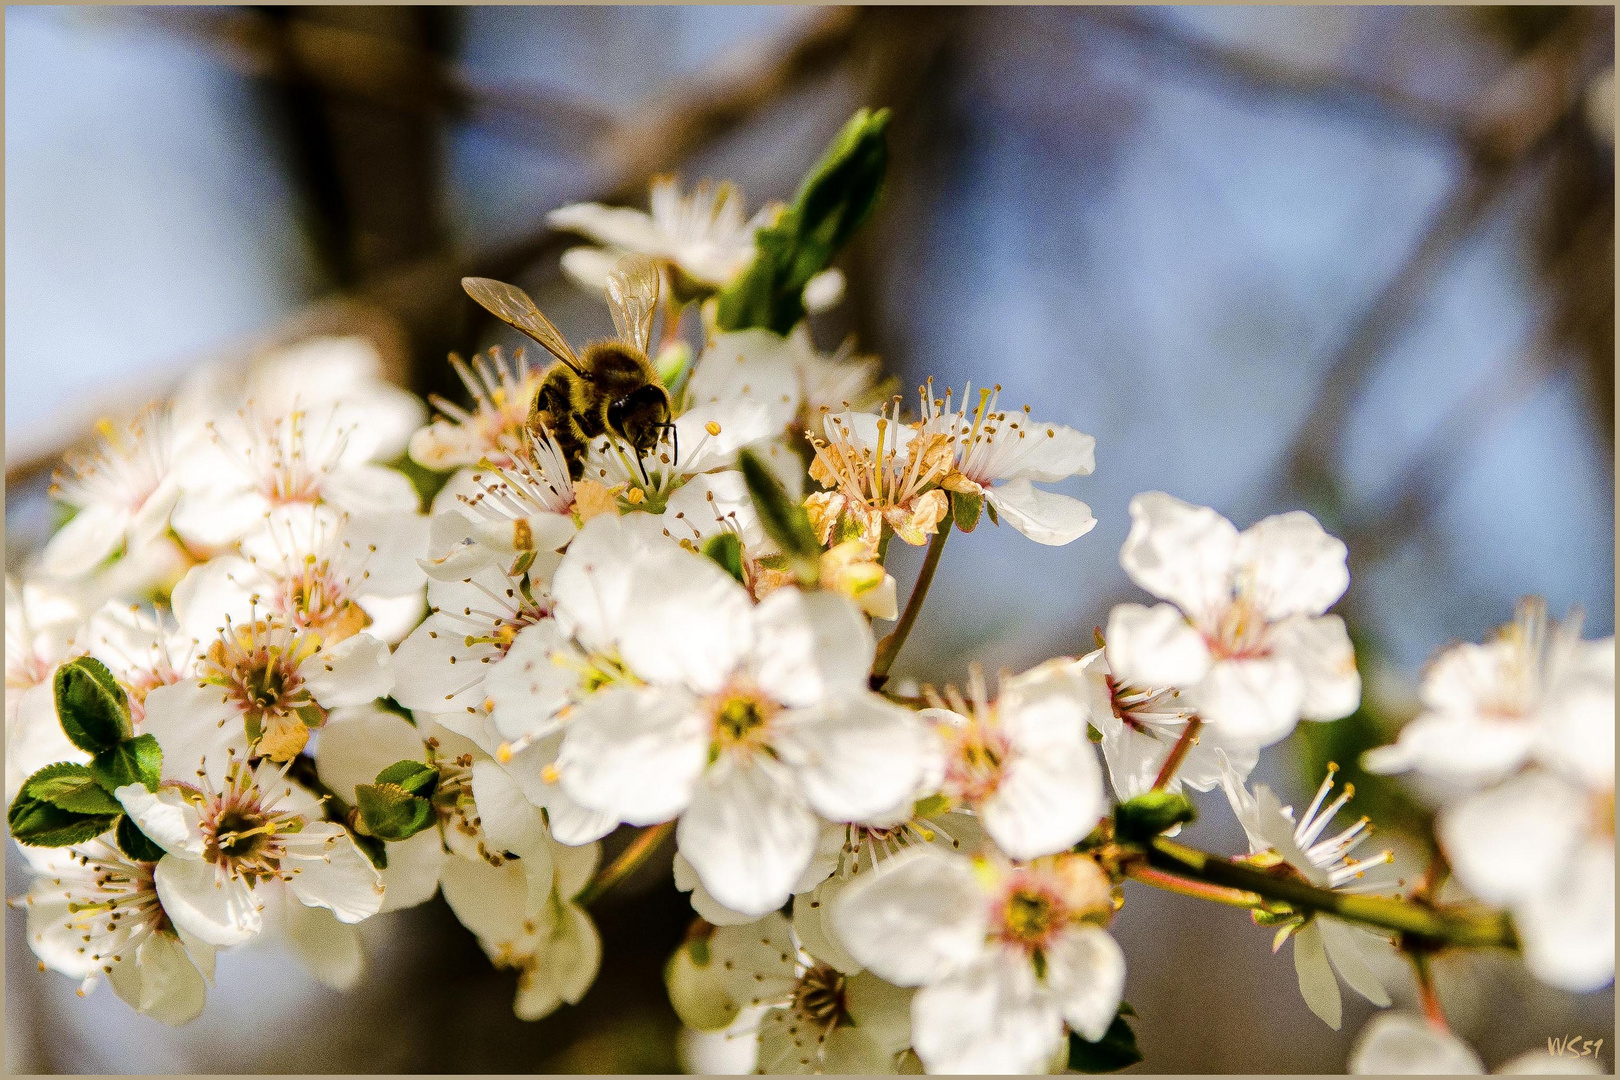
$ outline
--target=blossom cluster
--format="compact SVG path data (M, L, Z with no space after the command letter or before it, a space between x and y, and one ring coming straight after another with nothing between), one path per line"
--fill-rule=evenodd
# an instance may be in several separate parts
M1262 754L1304 722L1330 722L1356 711L1362 693L1350 636L1333 607L1349 586L1345 546L1303 511L1269 517L1242 531L1215 511L1154 491L1133 498L1120 566L1154 601L1115 606L1093 652L954 686L897 689L888 676L927 592L921 580L902 609L886 560L893 540L939 555L947 534L992 522L1050 547L1078 541L1096 522L1085 502L1050 487L1093 472L1092 437L999 400L1000 387L890 397L873 359L819 350L803 317L842 295L823 237L847 235L869 207L818 196L746 217L734 187L653 182L650 212L580 204L552 220L597 242L564 255L566 274L624 315L623 267L650 258L659 278L655 312L622 321L617 349L642 348L670 407L649 448L538 409L556 365L496 349L452 362L470 400L423 403L381 380L376 355L359 339L315 339L232 377L207 372L66 462L54 492L72 513L26 576L6 582L7 820L36 878L26 897L29 943L42 963L171 1024L200 1014L218 951L277 935L332 987L353 986L364 964L354 924L441 896L497 966L517 971L516 1015L539 1019L588 992L603 956L589 903L672 832L674 882L691 897L693 928L666 968L672 1004L689 1027L747 1048L745 1066L773 1072L1033 1072L1130 1064L1125 957L1109 930L1128 878L1165 881L1166 841L1192 813L1185 791L1224 791L1252 849L1223 866L1296 885L1299 896L1256 899L1255 918L1289 941L1306 1004L1337 1028L1342 982L1380 1006L1391 1002L1366 953L1391 947L1337 898L1395 890L1387 852L1356 858L1369 823L1333 826L1350 795L1329 776L1303 814L1247 779ZM1462 786L1441 814L1440 839L1460 881L1481 900L1510 908L1533 971L1555 984L1586 990L1613 979L1613 652L1529 606L1501 641L1448 652L1431 671L1424 713L1372 764L1447 775ZM831 162L867 162L883 118L859 115L828 154ZM498 311L567 365L549 323ZM599 842L625 825L647 830L605 869ZM825 162L805 183L865 190Z

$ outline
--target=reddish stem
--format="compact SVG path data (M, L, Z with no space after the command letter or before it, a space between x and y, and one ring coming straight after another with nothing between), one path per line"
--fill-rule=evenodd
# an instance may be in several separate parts
M1197 735L1204 722L1196 715L1189 720L1180 736L1167 756L1153 784L1153 790L1163 789L1174 776L1184 760L1191 747L1197 740Z

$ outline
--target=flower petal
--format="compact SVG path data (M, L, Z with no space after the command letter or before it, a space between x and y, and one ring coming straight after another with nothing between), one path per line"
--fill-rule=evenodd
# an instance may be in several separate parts
M725 756L704 773L677 828L677 845L718 903L738 913L760 915L783 906L811 858L819 832L818 823L788 770L762 755L747 761Z
M1047 956L1048 979L1060 997L1064 1018L1071 1029L1088 1041L1095 1042L1103 1037L1114 1020L1122 997L1125 980L1125 957L1117 942L1102 928L1087 925L1065 932L1052 946Z
M1579 994L1598 990L1614 981L1615 931L1615 853L1611 838L1589 838L1559 871L1515 907L1515 919L1529 969L1542 981Z
M769 594L754 611L757 640L754 663L756 680L776 701L789 706L807 706L835 694L865 687L875 652L875 643L868 621L849 598L829 591L805 592L786 586Z
M806 797L817 812L834 822L865 821L891 814L915 798L928 751L927 734L911 712L863 690L842 694L814 708L792 711L777 719L772 744L784 761L793 767Z
M1394 1012L1377 1015L1363 1028L1352 1051L1348 1066L1350 1074L1371 1075L1473 1075L1486 1073L1483 1064L1475 1053L1455 1035L1437 1030L1419 1015Z
M689 695L676 689L614 687L596 692L571 717L557 761L561 782L568 794L585 808L610 814L629 824L646 825L668 820L686 808L708 755L708 724Z
M1291 662L1281 659L1220 660L1213 664L1203 680L1184 694L1185 700L1206 722L1233 736L1265 745L1278 741L1292 731L1298 721L1305 690L1303 678Z
M187 801L178 789L166 788L155 793L150 791L141 783L118 787L114 794L130 818L145 836L171 854L197 859L203 858L204 846L197 809Z
M288 887L302 904L329 909L341 923L355 923L377 913L381 908L384 890L380 875L342 826L329 822L312 822L286 840L292 866L282 865L294 873Z
M976 807L985 828L998 847L1015 859L1031 859L1065 850L1084 838L1100 821L1107 804L1098 757L1087 742L1052 742L1016 754L1005 766L997 789Z
M263 928L262 906L247 884L238 878L221 878L214 865L199 859L186 859L167 854L157 865L154 876L156 890L165 912L175 924L207 944L224 947L240 944L257 936Z
M1087 504L1073 497L1035 487L1029 479L1014 479L986 490L985 497L998 514L1023 535L1043 545L1062 547L1090 531L1097 522Z
M987 927L986 903L969 859L920 846L896 855L870 875L861 875L845 888L832 905L832 925L838 938L856 960L882 978L901 986L916 986L937 981L971 963L983 948Z
M373 783L377 773L401 760L424 760L425 748L422 732L400 715L371 705L333 711L318 734L315 756L321 782L352 804L355 786Z
M1459 881L1484 902L1496 904L1509 903L1537 892L1572 856L1587 825L1589 807L1581 792L1567 782L1545 773L1531 771L1442 810L1435 831Z
M1041 1074L1064 1040L1064 1027L1056 997L1042 992L1027 958L1010 950L995 949L964 970L921 989L913 1000L913 1046L930 1073Z
M147 694L141 731L156 738L163 752L163 778L195 785L199 768L204 768L216 787L222 785L228 762L233 760L246 761L249 744L241 713L222 687L195 679L187 679L178 683L154 688Z
M315 979L324 986L341 991L352 990L358 983L365 967L357 929L337 920L330 911L297 903L285 903L283 909L286 932L296 954Z
M1379 1007L1389 1007L1391 999L1379 980L1368 965L1365 956L1366 952L1388 944L1387 940L1360 928L1323 916L1318 916L1325 950L1332 965L1340 977L1362 996Z
M1293 955L1300 991L1308 1007L1332 1029L1338 1030L1342 1022L1342 999L1336 978L1329 964L1320 925L1314 920L1307 923L1292 935L1294 943Z
M330 646L324 646L300 667L300 673L317 701L327 708L363 705L390 693L394 685L394 675L388 645L363 631Z
M1336 615L1318 617L1292 616L1272 626L1269 637L1273 654L1291 662L1303 681L1302 718L1323 721L1339 719L1355 711L1360 702L1361 686L1352 644L1342 619Z
M90 572L123 544L131 513L125 507L106 504L94 504L81 508L50 540L42 553L42 566L45 572L53 577L74 578Z
M138 1012L171 1026L183 1025L195 1019L203 1010L206 997L206 982L177 936L169 932L157 931L147 936L130 955L111 965L108 980L117 995Z
M1173 605L1162 603L1149 608L1135 604L1117 604L1110 613L1106 636L1106 653L1109 671L1123 683L1143 689L1193 686L1207 673L1212 658L1203 637Z
M1301 510L1265 518L1240 534L1236 561L1242 566L1249 597L1258 604L1269 621L1277 621L1293 615L1321 615L1342 596L1349 584L1346 544L1325 532L1315 518Z
M1238 546L1238 531L1229 521L1210 508L1194 506L1161 492L1150 492L1135 496L1130 503L1131 528L1120 554L1121 565L1133 582L1160 598L1172 601L1194 618L1219 610L1231 598L1231 577Z

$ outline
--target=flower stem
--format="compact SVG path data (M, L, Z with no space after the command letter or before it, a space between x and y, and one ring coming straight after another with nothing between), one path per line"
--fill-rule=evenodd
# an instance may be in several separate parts
M1126 874L1132 879L1169 892L1231 906L1252 909L1264 903L1263 898L1256 893L1185 879L1139 863L1133 863L1126 868Z
M1189 719L1180 736L1169 752L1153 784L1153 790L1159 790L1165 787L1174 776L1191 748L1197 741L1197 735L1203 724L1201 718L1194 716Z
M874 690L881 689L896 658L915 624L938 566L945 543L952 526L952 519L946 517L932 538L922 567L907 603L894 630L879 643L871 675L871 685Z
M1434 980L1432 967L1427 953L1418 952L1409 954L1415 968L1422 1006L1425 1017L1431 1026L1442 1032L1450 1031Z
M1161 836L1154 839L1144 854L1149 867L1183 879L1252 893L1265 900L1283 903L1302 913L1320 912L1363 925L1397 932L1407 939L1435 946L1492 946L1515 948L1518 942L1509 918L1501 912L1470 912L1432 907L1398 898L1339 893L1314 886L1295 877L1286 877L1191 848Z
M672 820L647 828L606 867L597 874L574 899L575 903L585 907L598 899L636 869L650 857L674 828L676 823Z

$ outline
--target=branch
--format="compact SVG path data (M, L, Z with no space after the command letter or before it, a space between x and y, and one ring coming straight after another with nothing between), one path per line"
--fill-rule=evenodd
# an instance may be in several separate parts
M641 866L658 848L666 837L674 830L676 822L672 820L647 828L606 867L595 876L573 900L581 906L587 906L595 901Z
M1263 899L1282 903L1299 912L1328 914L1344 920L1398 933L1407 940L1430 946L1517 947L1517 939L1509 918L1503 912L1471 913L1448 908L1440 908L1396 898L1341 893L1316 887L1296 877L1286 877L1182 845L1161 836L1154 839L1144 853L1148 868L1194 883L1251 893ZM1138 880L1163 887L1153 877L1132 874ZM1176 889L1186 895L1197 895L1182 889Z

